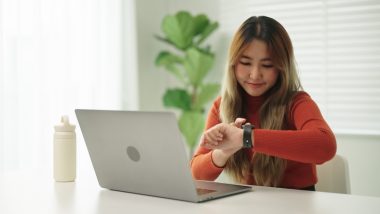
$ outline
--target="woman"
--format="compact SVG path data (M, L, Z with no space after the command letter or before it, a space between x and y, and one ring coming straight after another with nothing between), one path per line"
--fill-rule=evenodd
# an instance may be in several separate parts
M276 20L264 16L248 18L240 27L234 37L229 50L229 59L221 97L217 98L209 112L206 124L206 130L201 139L201 143L190 163L194 179L215 180L224 169L239 183L298 189L315 190L314 186L317 182L316 164L321 164L333 158L336 152L336 145L335 136L323 118L316 104L307 93L303 92L296 70L293 48L289 37L285 29Z

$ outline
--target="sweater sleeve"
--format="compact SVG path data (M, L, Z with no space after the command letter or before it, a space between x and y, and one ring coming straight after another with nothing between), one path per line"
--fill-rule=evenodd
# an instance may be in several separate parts
M198 148L191 161L191 168L192 174L194 179L201 180L215 180L219 176L223 169L215 165L212 160L212 150L208 149L204 147L198 147ZM220 123L219 116L219 107L221 98L219 97L214 103L208 114L205 129L206 130Z
M254 143L254 151L290 160L307 163L321 164L333 158L336 152L336 141L333 133L323 118L320 111L315 102L311 99L309 95L303 92L299 92L295 97L290 109L289 120L294 126L295 130L278 130L256 129L255 128L253 137Z

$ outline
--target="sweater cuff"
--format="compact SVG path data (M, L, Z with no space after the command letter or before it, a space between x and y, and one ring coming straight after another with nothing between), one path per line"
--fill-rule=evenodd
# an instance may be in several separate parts
M208 156L206 159L210 160L206 162L207 164L208 165L204 168L208 170L207 174L209 175L207 177L211 179L211 180L215 180L222 172L224 168L225 167L220 167L214 164L212 157L212 152L214 151L212 151L205 155Z

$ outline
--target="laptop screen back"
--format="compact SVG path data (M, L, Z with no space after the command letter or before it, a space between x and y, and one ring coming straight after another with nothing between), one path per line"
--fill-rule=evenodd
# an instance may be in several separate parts
M94 110L82 110L76 109L76 113L82 133L86 143L94 169L101 187L116 190L182 200L191 201L197 201L197 195L193 181L189 169L189 162L185 148L185 145L177 125L177 121L175 115L169 112L140 112L118 111Z

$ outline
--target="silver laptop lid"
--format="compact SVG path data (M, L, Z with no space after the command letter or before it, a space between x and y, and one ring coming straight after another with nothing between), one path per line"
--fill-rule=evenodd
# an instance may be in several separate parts
M185 150L185 146L178 128L176 118L174 114L170 112L140 112L118 111L96 110L86 110L78 109L75 110L83 136L85 140L90 156L100 186L109 189L156 196L188 201L197 201L197 195L192 177L189 168L189 161Z

